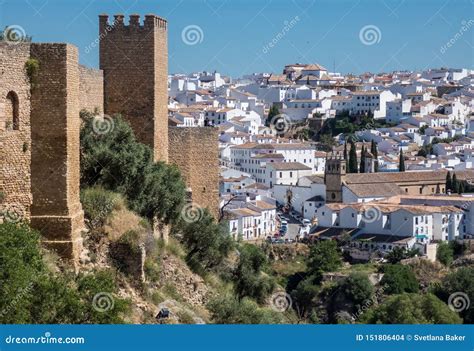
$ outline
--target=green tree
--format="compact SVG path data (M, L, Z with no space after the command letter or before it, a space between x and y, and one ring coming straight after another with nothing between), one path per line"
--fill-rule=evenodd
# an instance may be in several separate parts
M343 156L345 158L343 159L347 161L348 159L348 155L347 151L348 153L347 146L347 140L345 140L344 145L344 151Z
M360 163L359 172L361 173L365 173L366 165L366 154L365 145L363 145L362 148L361 152Z
M270 108L267 118L265 122L265 124L268 128L269 127L271 123L273 118L281 113L276 105L272 105Z
M322 134L319 139L321 145L321 149L328 152L332 150L334 146L338 145L337 144L337 143L331 135L326 134Z
M300 281L295 289L291 293L291 297L293 301L293 307L297 314L299 318L305 320L309 318L314 314L314 310L317 304L317 297L320 292L321 288L314 283L314 277L310 276Z
M339 285L340 292L344 295L345 299L351 303L356 309L361 307L364 302L372 298L374 291L373 285L368 278L367 274L357 272L353 273L343 280Z
M378 159L378 150L376 142L373 139L371 142L371 152L374 158L374 172L378 172L379 168Z
M185 192L185 185L176 166L168 165L162 162L154 163L151 149L147 146L137 142L131 127L119 116L105 118L103 122L99 120L92 114L84 111L80 114L84 122L81 131L81 184L83 188L90 186L100 186L108 190L123 193L132 209L148 219L156 218L165 223L175 223L178 219L184 202Z
M450 273L444 277L436 292L437 296L447 303L451 303L454 308L459 309L459 313L466 324L474 324L474 307L472 306L474 299L474 267L470 266L471 267L462 267L453 272Z
M409 293L413 293L418 292L419 288L419 284L417 280L415 275L412 270L411 267L399 264L388 264L383 267L383 271L384 275L380 283L384 288L384 292L388 294L399 294L405 292Z
M403 153L403 151L404 150L400 149L399 156L399 172L405 172L405 161Z
M454 252L453 248L447 243L445 242L441 242L438 244L437 251L437 257L438 261L439 261L446 266L449 266L452 262L454 258Z
M455 173L454 174L452 178L452 189L451 187L452 192L458 193L459 191L459 180L458 182L457 177Z
M217 224L214 219L207 209L203 210L199 208L196 215L196 221L187 222L181 221L179 231L182 237L182 242L187 250L186 261L193 271L203 275L209 270L215 268L220 265L227 256L234 246L233 240L229 234L228 229L225 223Z
M358 172L357 157L356 146L353 140L351 140L350 143L349 159L348 166L348 173L356 173Z
M432 294L413 294L403 293L405 294L391 296L380 305L373 307L361 316L361 323L378 324L458 324L463 323L461 319L455 312L451 311L445 303Z
M319 278L322 273L334 271L343 265L342 264L341 254L335 241L331 240L323 240L317 242L311 247L308 259L308 267L310 274L314 274Z
M453 186L452 183L451 173L448 171L446 175L446 184L445 189L446 187L446 193L448 193L448 191L451 191Z
M248 297L255 299L258 303L263 303L268 295L272 293L275 287L275 283L273 279L261 271L267 264L267 259L265 254L261 248L251 244L242 244L239 248L239 262L234 273L234 285L237 297L241 299Z

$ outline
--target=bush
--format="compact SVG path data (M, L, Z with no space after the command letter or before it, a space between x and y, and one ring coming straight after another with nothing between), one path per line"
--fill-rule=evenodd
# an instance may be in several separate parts
M353 273L343 281L340 285L340 290L343 294L346 300L353 304L356 309L361 307L362 304L372 298L374 291L373 286L365 273Z
M404 294L391 296L382 304L369 310L362 315L362 322L373 324L458 324L463 322L456 313L450 310L448 306L432 294L423 295L417 294L408 294Z
M233 279L235 286L236 295L241 299L248 297L255 299L258 303L263 303L268 295L272 293L276 285L274 279L265 274L262 273L262 269L266 266L267 260L263 251L257 246L250 244L244 244L239 247L239 262L235 271Z
M257 303L247 298L240 300L233 296L224 294L211 299L207 305L208 310L210 311L213 322L219 324L275 324L283 322L281 313L267 308L260 308Z
M454 258L454 250L452 246L445 242L442 242L438 244L437 253L437 258L440 262L446 266L449 266L452 262Z
M317 277L320 277L322 273L334 271L341 267L342 265L341 253L340 252L335 241L331 240L324 240L318 242L311 247L310 252L308 259L308 264L309 272Z
M115 280L110 272L101 271L77 276L62 273L55 275L46 269L39 243L39 234L24 224L17 225L10 223L2 223L0 227L0 249L2 256L0 263L0 324L9 323L13 324L24 323L47 324L62 323L123 323L123 315L128 311L128 302L115 296L116 291ZM107 293L113 301L114 308L101 312L97 311L93 302L97 293Z
M383 271L384 275L380 283L384 288L384 292L388 294L399 294L404 292L409 293L413 293L418 292L419 288L419 284L417 280L415 275L410 267L399 264L391 264L383 266Z
M474 267L462 267L446 276L442 281L440 286L437 290L435 294L447 303L451 302L454 307L460 309L459 315L464 319L464 323L469 324L474 324L474 309L473 305L474 301Z
M224 224L217 224L212 216L206 209L202 211L197 221L189 223L182 221L180 229L182 237L182 242L187 250L187 254L185 259L190 268L195 272L201 275L205 275L208 271L213 269L220 265L227 256L233 247L234 243L228 232L228 227Z
M110 216L113 210L117 209L117 207L120 201L119 195L110 191L104 189L100 187L94 187L92 188L87 188L81 191L81 201L84 211L85 216L89 221L89 225L91 229L98 228L104 225L106 221Z

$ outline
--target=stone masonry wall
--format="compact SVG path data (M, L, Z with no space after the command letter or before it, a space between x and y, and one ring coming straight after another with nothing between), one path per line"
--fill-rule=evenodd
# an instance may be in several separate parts
M79 65L80 88L79 101L79 111L84 109L92 112L98 109L103 113L104 112L104 108L103 104L104 100L104 94L103 90L104 86L103 72L100 70L98 70Z
M30 131L30 86L24 65L30 57L30 46L26 44L18 44L0 43L0 221L5 220L16 221L20 217L29 218L32 199L30 185L31 136ZM7 96L11 91L17 96L18 106L17 111L19 119L18 129L13 124L13 114L15 109Z
M40 67L37 77L36 85L32 92L31 103L32 157L31 168L32 176L31 180L33 199L31 225L41 232L45 245L57 251L62 257L77 259L81 246L80 232L84 228L83 213L79 198L79 136L80 128L79 105L79 82L78 51L76 47L68 44L31 44L31 57L39 61Z
M167 21L154 15L146 15L142 25L139 15L131 15L129 25L124 24L124 15L114 15L115 20L111 25L108 21L108 15L100 15L99 20L100 55L100 67L104 73L104 105L105 113L111 115L119 112L131 125L139 141L153 148L155 160L167 161L168 157L167 75Z
M169 127L169 159L170 163L175 164L179 167L187 186L192 192L192 202L197 205L204 208L208 208L217 219L219 207L219 162L218 141L219 133L217 128L207 127L192 127L188 128L176 127Z

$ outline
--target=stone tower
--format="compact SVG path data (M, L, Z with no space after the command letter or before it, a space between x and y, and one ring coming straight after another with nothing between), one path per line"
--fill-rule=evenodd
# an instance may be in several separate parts
M78 260L82 245L81 232L84 228L84 221L79 192L80 179L80 154L79 79L78 48L69 44L32 43L31 48L31 57L39 62L39 69L31 95L31 135L32 139L31 156L31 192L33 196L33 203L31 209L31 225L42 233L44 245L58 252L63 257Z
M344 160L343 156L335 154L330 156L326 160L325 173L326 195L326 202L329 203L342 202L342 184L344 180L346 173L346 160Z
M145 15L144 24L140 24L140 15L130 15L129 25L124 24L124 15L115 15L113 24L108 22L108 15L99 15L100 67L104 73L104 113L111 115L119 112L130 124L139 141L151 147L154 152L154 160L168 161L168 98L167 87L168 75L167 20L154 15Z

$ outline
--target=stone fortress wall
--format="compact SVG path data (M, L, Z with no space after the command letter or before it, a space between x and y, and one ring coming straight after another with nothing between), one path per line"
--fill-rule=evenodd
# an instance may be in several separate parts
M0 43L0 221L24 219L31 221L31 225L41 232L43 243L67 259L78 260L81 247L81 232L84 228L83 213L79 196L80 158L80 109L98 110L107 114L121 113L131 125L139 140L153 148L155 161L170 161L180 168L194 203L207 208L217 217L219 202L218 130L214 128L173 128L168 132L167 87L168 76L167 21L154 15L146 15L142 25L138 15L131 15L129 25L124 24L124 15L116 15L114 23L109 25L107 15L99 15L100 71L78 65L78 48L69 44L29 43ZM27 73L26 64L31 58L39 63L39 71L34 75L34 85Z
M219 133L217 128L201 127L184 128L180 127L169 127L169 161L179 167L188 188L190 190L192 203L202 208L208 208L215 218L218 218L219 202L219 164L218 139Z
M80 110L87 110L92 112L98 109L102 114L104 111L104 82L103 71L97 69L89 68L79 64L80 94L79 100Z

